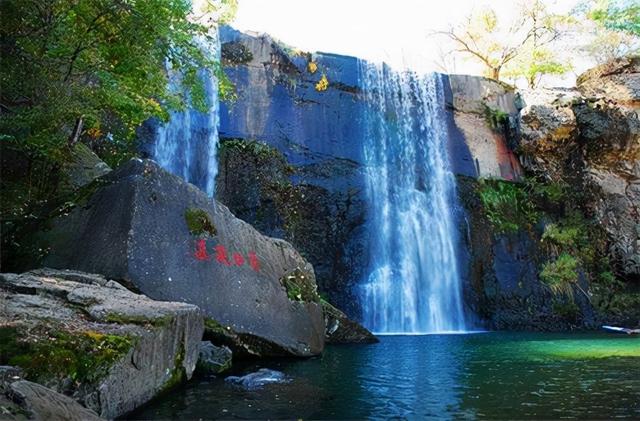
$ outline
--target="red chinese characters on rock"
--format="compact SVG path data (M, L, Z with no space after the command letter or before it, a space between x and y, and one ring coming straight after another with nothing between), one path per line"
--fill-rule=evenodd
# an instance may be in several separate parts
M208 253L206 240L202 239L197 240L194 255L195 259L199 261L209 261L214 258L217 263L226 266L243 266L248 261L249 266L255 271L259 273L260 267L258 258L255 252L253 251L248 252L248 259L245 259L244 255L238 252L233 252L230 257L225 246L218 244L214 246L213 250L215 253L213 257Z

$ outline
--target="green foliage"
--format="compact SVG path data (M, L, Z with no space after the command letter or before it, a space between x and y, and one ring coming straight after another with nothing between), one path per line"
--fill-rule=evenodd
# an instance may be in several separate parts
M637 2L625 0L582 0L572 12L581 19L579 29L583 32L582 37L587 42L578 49L581 54L586 54L594 59L596 63L601 64L620 57L639 54L640 48L640 6Z
M484 107L485 112L484 113L485 119L491 128L495 130L499 130L503 129L505 125L509 123L509 114L498 109L494 109L486 105Z
M204 321L205 329L211 333L217 333L215 334L225 335L227 334L227 330L219 323L215 320L211 318L205 317Z
M640 5L637 1L629 0L591 0L583 3L583 7L587 7L587 17L603 27L612 30L624 32L640 37Z
M576 305L574 301L568 300L570 301L555 301L552 306L553 312L565 320L569 320L575 322L580 315L580 308Z
M530 229L538 220L539 214L528 192L523 185L499 180L481 180L478 187L478 192L486 214L495 229L497 233L514 233L521 229Z
M534 196L541 200L547 201L553 204L560 204L567 201L569 186L561 182L540 182L533 178L526 178L525 183L527 190L531 191Z
M555 295L564 295L568 297L573 297L573 285L577 283L578 279L577 267L579 262L572 256L566 253L562 253L555 261L544 263L540 275L541 279L550 289Z
M191 234L197 236L205 235L216 236L217 231L210 218L207 212L202 209L194 208L188 208L185 212L185 220L188 228Z
M519 56L508 64L505 68L503 74L505 77L514 79L523 78L527 81L528 87L532 89L537 88L543 75L561 75L571 70L572 66L564 61L561 61L557 54L551 49L531 45L523 47L523 50Z
M315 283L311 281L309 274L296 267L295 270L286 275L281 278L280 282L286 289L288 298L293 301L314 302L319 303L321 299L317 291Z
M541 240L549 240L560 246L571 247L577 242L581 235L581 231L578 227L570 226L564 226L554 223L546 227Z
M38 1L6 0L1 3L0 45L2 52L0 79L3 88L0 97L3 110L0 131L7 139L13 139L26 150L35 151L58 160L77 125L81 136L95 142L129 141L141 123L151 117L167 119L171 109L180 109L189 101L198 109L204 110L209 107L204 98L202 84L198 77L198 69L208 68L222 77L220 93L224 97L230 94L231 88L218 63L204 52L197 40L209 38L208 27L191 19L191 2L187 0L88 0L74 1L64 0ZM182 75L183 91L172 92L167 89L168 79L165 62Z
M127 336L110 335L91 331L72 333L62 331L40 332L45 338L37 341L27 341L22 339L23 335L14 327L0 327L0 364L16 365L24 369L28 379L39 382L45 382L51 379L61 379L68 377L78 382L95 382L105 375L113 364L126 355L133 345L132 339Z

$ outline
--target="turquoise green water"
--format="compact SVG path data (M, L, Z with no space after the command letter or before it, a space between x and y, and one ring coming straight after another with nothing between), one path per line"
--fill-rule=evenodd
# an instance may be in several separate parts
M385 419L394 417L412 419L545 419L576 418L583 419L640 418L640 337L599 334L555 334L484 333L465 335L383 336L379 344L364 346L330 346L321 357L308 360L277 360L236 367L232 374L243 374L265 367L282 371L292 380L286 384L269 385L259 390L247 391L224 382L223 377L198 378L134 414L132 418L193 419L249 419L282 418L327 419Z

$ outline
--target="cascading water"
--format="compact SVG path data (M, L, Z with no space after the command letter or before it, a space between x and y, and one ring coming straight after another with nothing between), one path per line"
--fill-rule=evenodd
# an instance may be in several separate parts
M360 62L360 76L366 107L365 116L366 132L363 144L369 207L370 261L367 278L362 284L363 321L367 327L378 333L422 333L464 331L465 326L456 253L457 237L453 211L456 202L455 179L449 167L447 148L447 133L441 76L436 74L421 76L408 72L398 73L385 66Z
M195 185L212 197L215 190L215 180L218 172L217 159L219 112L218 81L213 71L202 70L199 75L203 83L209 108L208 112L203 113L191 108L184 111L171 112L170 119L166 124L159 125L157 129L153 156L160 166ZM212 57L220 60L220 46L217 28L213 28L209 33L212 39L200 42L200 46ZM169 88L176 91L182 89L181 82L181 75L169 69L170 78L169 83Z

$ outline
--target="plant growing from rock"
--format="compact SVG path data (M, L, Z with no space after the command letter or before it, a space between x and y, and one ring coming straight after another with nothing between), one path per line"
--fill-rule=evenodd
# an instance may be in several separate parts
M577 289L590 301L590 296L579 286L578 266L579 262L576 258L567 253L562 253L555 261L544 263L540 274L540 278L546 285L554 295L563 295L572 300L574 296L574 287Z

